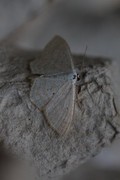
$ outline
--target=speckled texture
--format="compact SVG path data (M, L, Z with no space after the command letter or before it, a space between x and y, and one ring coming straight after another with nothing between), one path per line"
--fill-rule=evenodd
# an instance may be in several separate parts
M23 55L19 56L10 52L11 51L1 47L0 52L0 139L3 140L5 148L18 156L30 161L31 161L36 171L36 179L43 179L47 177L51 178L61 176L67 173L81 164L91 157L96 155L101 149L101 148L114 140L120 131L120 123L116 103L112 89L113 88L111 78L111 74L109 70L112 65L112 63L105 59L89 58L85 57L84 67L83 64L83 56L74 56L74 63L77 67L78 62L82 62L78 67L80 69L81 85L80 85L75 106L75 118L69 134L66 137L62 138L56 135L53 131L47 124L43 115L30 100L30 90L36 76L31 72L30 65L31 61L34 61L34 57L31 58Z

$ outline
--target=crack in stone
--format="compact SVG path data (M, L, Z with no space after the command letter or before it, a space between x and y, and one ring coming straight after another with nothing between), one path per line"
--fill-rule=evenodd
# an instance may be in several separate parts
M107 121L107 122L114 131L114 135L113 136L110 140L111 143L115 140L117 135L120 133L114 125L109 121Z

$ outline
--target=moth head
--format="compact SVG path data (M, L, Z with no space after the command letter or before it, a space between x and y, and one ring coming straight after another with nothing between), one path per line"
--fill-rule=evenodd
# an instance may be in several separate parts
M77 74L73 74L72 80L73 78L73 83L77 85L78 84L79 84L80 79L80 75L76 73Z
M77 69L75 69L72 76L73 83L76 85L79 84L80 78L80 71Z

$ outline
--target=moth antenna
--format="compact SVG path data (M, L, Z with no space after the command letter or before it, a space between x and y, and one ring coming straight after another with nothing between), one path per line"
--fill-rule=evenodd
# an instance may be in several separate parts
M84 65L84 60L86 56L88 48L87 44L85 48L85 49L82 60L82 65L81 64L81 63L77 65L77 66L81 65L82 68Z

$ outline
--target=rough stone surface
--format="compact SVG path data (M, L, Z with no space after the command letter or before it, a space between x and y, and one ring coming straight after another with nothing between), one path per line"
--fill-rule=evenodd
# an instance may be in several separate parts
M100 151L102 147L113 141L119 133L120 129L119 110L118 111L112 83L110 67L112 66L112 62L108 60L96 58L85 58L84 63L83 62L83 56L74 56L74 64L80 69L81 85L78 90L77 99L75 106L75 118L69 134L65 138L58 137L48 125L47 125L43 115L31 102L30 97L30 92L33 81L37 77L31 72L30 65L31 61L34 61L36 55L31 55L31 57L21 53L14 53L10 49L0 48L0 139L3 143L6 150L24 159L31 161L36 171L36 179L43 179L47 177L52 178L52 179L67 173L91 157L96 155Z

